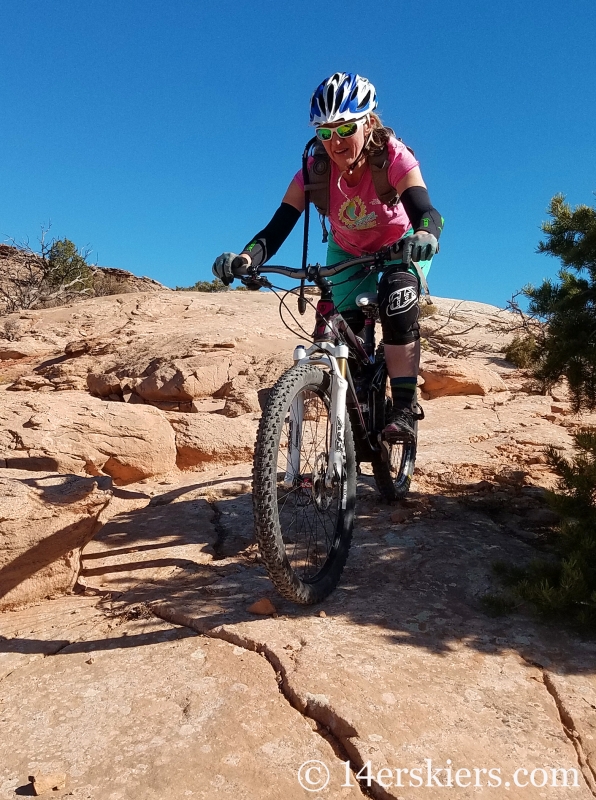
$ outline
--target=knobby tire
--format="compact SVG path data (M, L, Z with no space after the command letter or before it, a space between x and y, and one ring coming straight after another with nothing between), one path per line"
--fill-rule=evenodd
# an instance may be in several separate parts
M415 467L418 423L415 421L416 438L413 442L395 443L385 448L385 453L374 453L371 464L376 485L383 499L387 502L393 502L403 499L409 491ZM374 393L373 409L376 429L380 433L384 428L391 409L391 399L387 392L387 371L384 362L384 354L381 346L377 355L377 360L383 359L383 375L380 385L380 390Z
M272 389L260 422L255 450L253 474L253 503L256 537L261 555L271 580L278 592L290 601L305 605L320 602L336 588L345 565L351 543L356 491L356 463L353 439L349 418L346 413L344 438L346 454L344 470L332 489L324 487L323 474L327 461L330 433L331 375L316 366L298 365L285 372ZM300 474L290 471L292 482L287 478L290 426L295 407L294 401L301 394L305 411L300 437Z

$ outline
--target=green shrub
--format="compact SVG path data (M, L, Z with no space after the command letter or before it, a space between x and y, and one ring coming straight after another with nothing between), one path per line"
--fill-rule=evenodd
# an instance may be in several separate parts
M27 309L52 307L85 298L93 294L93 270L87 265L88 250L80 251L72 241L65 239L46 241L48 228L42 228L39 253L34 252L28 244L4 246L3 258L0 267L0 314Z
M230 287L224 285L219 279L215 278L211 281L197 281L194 285L186 287L176 287L176 291L188 291L209 292L209 293L229 291Z
M55 287L61 287L74 286L87 289L92 286L92 272L87 263L87 255L79 251L74 243L66 238L61 240L53 240L44 256L47 266L47 279L50 286Z
M488 593L480 598L480 603L483 610L488 616L495 617L504 616L515 610L517 604L514 599L504 594L496 594Z
M536 339L532 334L522 336L516 336L505 349L505 358L519 368L524 369L532 368L537 362L538 356L538 347Z
M518 597L529 602L543 615L559 617L578 627L596 630L596 428L579 430L573 437L577 455L570 462L552 447L547 450L547 460L559 477L558 491L548 494L549 505L561 516L561 524L555 540L553 558L533 561L525 570L518 567L500 571L503 579Z
M438 315L439 311L438 307L432 303L420 302L419 305L419 317L422 318Z
M573 209L557 194L548 206L551 221L543 223L542 230L546 235L537 250L559 258L562 264L557 281L545 280L539 287L527 286L522 292L529 300L529 313L532 321L540 321L544 334L533 340L531 336L514 340L507 350L507 358L520 366L529 365L535 378L546 388L564 377L569 386L574 411L596 408L596 209L582 204ZM596 630L596 428L586 428L574 434L575 457L568 461L553 446L546 451L547 462L559 477L557 491L548 494L549 505L559 514L561 521L550 559L535 560L525 570L513 566L501 571L501 577L516 596L530 603L542 614L561 618L570 624L585 629Z

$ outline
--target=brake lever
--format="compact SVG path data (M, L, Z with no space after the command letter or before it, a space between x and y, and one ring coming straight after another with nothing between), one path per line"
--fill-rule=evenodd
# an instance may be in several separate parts
M253 291L257 291L261 288L272 288L272 284L270 282L266 277L257 274L251 275L240 278L241 283L249 290Z

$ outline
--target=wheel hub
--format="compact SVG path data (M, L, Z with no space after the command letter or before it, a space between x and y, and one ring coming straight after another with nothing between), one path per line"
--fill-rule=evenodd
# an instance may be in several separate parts
M333 501L334 489L336 484L336 480L334 480L331 487L326 486L327 463L328 457L326 453L321 453L318 457L312 475L312 494L315 505L319 511L327 511L330 507Z

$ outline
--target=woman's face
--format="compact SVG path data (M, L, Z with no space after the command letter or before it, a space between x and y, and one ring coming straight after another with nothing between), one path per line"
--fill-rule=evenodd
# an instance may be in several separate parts
M338 166L341 172L350 168L355 162L362 150L372 128L372 124L367 116L365 120L360 122L355 134L346 138L340 138L334 131L331 140L323 142L326 151L329 156ZM338 123L333 125L327 125L319 126L333 130L343 123Z

